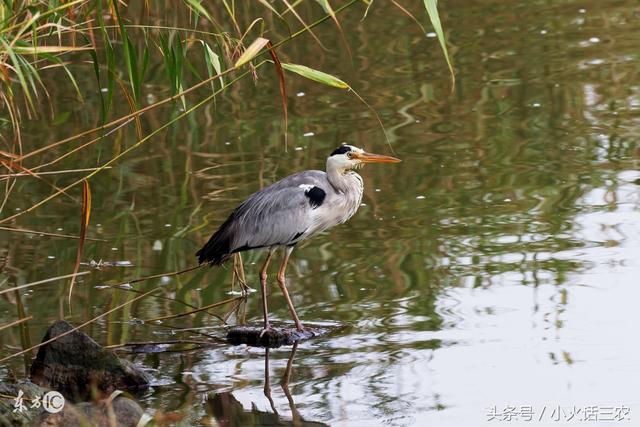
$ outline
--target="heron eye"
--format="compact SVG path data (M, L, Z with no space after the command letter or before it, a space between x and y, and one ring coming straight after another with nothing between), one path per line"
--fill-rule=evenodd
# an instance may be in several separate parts
M351 152L347 152L346 154L349 159L352 159L353 158L353 154Z

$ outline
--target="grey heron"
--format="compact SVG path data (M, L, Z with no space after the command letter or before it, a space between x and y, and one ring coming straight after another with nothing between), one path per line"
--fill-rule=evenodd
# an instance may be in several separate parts
M342 145L334 150L326 160L326 172L315 170L304 171L287 177L251 195L235 209L201 249L195 254L201 264L221 265L235 253L260 248L267 248L266 258L260 270L261 291L265 331L270 329L267 305L267 269L274 250L279 247L284 247L284 256L277 275L277 282L284 296L297 330L302 332L303 326L298 317L286 287L285 270L291 254L296 244L303 240L334 226L345 222L354 215L361 203L364 188L362 177L354 171L367 163L392 163L401 162L398 158L370 153L350 145Z

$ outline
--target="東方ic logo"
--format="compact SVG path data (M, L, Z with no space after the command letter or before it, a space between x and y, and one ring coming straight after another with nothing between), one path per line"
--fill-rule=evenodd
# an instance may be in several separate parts
M50 391L45 394L42 398L42 407L48 412L53 413L57 413L59 412L64 408L65 400L61 393L54 391Z

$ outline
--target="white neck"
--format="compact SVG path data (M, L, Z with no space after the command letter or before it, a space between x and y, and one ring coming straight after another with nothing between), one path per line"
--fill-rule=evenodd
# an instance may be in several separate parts
M346 194L355 194L362 193L363 181L361 177L355 171L346 169L340 165L338 165L334 162L327 160L326 170L327 176L330 183L338 192Z

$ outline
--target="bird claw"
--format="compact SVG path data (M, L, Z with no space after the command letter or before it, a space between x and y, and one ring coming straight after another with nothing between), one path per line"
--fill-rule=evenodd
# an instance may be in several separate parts
M262 338L265 333L268 332L273 331L273 328L270 326L266 326L268 327L263 328L259 336L259 338Z

